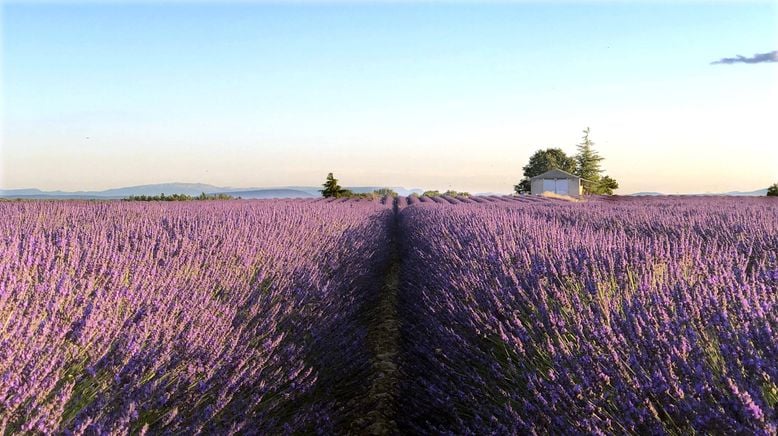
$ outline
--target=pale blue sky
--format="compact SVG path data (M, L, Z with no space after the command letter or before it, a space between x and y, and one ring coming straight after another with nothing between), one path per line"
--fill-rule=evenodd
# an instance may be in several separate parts
M246 187L319 183L332 170L344 183L509 192L531 152L541 147L558 146L572 153L583 127L590 126L608 173L620 180L623 194L638 191L697 192L761 188L778 180L778 151L773 118L778 111L778 63L709 65L719 58L778 50L777 3L626 4L622 3L397 4L129 3L107 5L67 3L42 4L8 3L3 7L3 127L2 188L98 189L135 184L177 181Z

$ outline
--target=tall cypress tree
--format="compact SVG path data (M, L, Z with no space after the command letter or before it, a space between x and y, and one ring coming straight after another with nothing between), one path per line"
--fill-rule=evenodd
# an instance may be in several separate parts
M583 131L584 135L581 143L577 145L578 153L575 157L576 163L576 174L589 182L584 182L584 188L587 193L596 193L596 187L600 179L602 171L599 163L604 159L593 148L594 144L589 137L590 130L588 127Z

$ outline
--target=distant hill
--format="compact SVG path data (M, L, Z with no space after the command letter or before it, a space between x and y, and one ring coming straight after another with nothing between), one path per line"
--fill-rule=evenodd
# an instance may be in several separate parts
M202 193L211 194L222 193L246 199L275 198L304 198L319 197L321 187L315 186L256 187L248 188L220 187L208 184L194 183L162 183L115 188L99 191L44 191L33 188L0 190L0 198L45 199L122 199L131 196L145 195L150 196L181 194L195 196ZM405 196L415 193L421 194L424 190L416 188L410 190L400 187L389 187L399 194ZM354 192L359 193L372 192L380 187L346 187Z
M733 191L725 193L722 195L739 196L766 196L767 192L767 188L762 189L753 191Z
M304 191L291 189L252 189L254 190L236 191L230 191L225 193L234 197L239 197L243 199L259 199L282 198L306 198L319 197L319 195L314 195Z
M191 183L165 183L163 184L151 184L117 188L100 191L42 191L38 189L24 189L0 190L0 197L12 198L71 199L116 199L125 198L134 195L145 195L154 196L162 194L175 194L198 195L204 192L208 194L226 192L232 190L232 188L222 188L207 184Z
M675 195L696 195L700 196L704 195L721 196L766 196L767 188L758 190L750 191L734 191L719 193L707 193L685 194L668 194L657 192L640 192L629 194L627 195L634 196L652 196Z
M0 189L0 197L26 196L42 195L44 194L41 190L37 189L18 189L4 190Z
M380 189L386 188L391 189L402 196L408 196L414 193L421 195L424 191L424 189L416 188L407 189L403 187L363 186L344 186L345 189L348 189L355 193L368 193ZM286 186L278 189L289 189L307 192L315 196L320 196L320 190L323 187L317 186Z
M512 193L508 194L504 193L492 192L478 192L473 195L478 196L499 196L512 195Z
M93 195L81 195L73 193L55 193L43 192L34 194L14 193L7 193L10 191L0 191L0 198L9 199L23 199L46 200L48 199L53 200L67 200L65 199L79 200L112 199L111 197L97 197Z
M131 196L145 195L150 196L181 194L196 196L204 192L208 194L222 193L246 199L277 198L306 198L319 197L321 187L315 186L254 187L248 188L222 187L199 183L162 183L115 188L99 191L43 191L35 188L15 189L0 189L0 198L45 199L122 199ZM685 195L715 195L738 196L766 196L767 188L751 191L733 191L721 193L687 194ZM402 196L407 196L414 193L421 194L425 191L420 188L388 187ZM384 187L378 186L349 186L345 188L357 193L368 193ZM668 195L658 192L638 192L628 195L635 196L649 196ZM504 195L497 193L479 193L476 195Z
M638 193L628 194L631 196L659 196L666 195L658 192L636 192Z
M198 195L204 192L207 194L227 192L233 189L220 187L207 184L195 183L165 183L159 184L143 185L110 189L102 191L89 192L89 194L102 197L123 198L132 195L148 195L173 194Z

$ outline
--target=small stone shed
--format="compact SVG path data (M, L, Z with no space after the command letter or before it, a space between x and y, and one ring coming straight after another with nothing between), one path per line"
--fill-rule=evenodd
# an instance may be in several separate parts
M570 196L578 196L583 194L582 179L575 175L559 169L553 169L531 178L531 195L540 195L546 192Z

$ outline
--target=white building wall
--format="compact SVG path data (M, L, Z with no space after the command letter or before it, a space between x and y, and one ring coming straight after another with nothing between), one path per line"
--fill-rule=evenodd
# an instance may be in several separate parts
M580 182L576 179L566 179L567 183L566 189L565 191L565 195L572 196L578 196L579 194L579 184Z
M543 180L541 179L533 179L531 182L531 194L534 195L541 195L543 191Z
M582 194L580 180L569 178L567 179L535 179L531 181L531 195L540 195L544 192L548 192L572 196L578 196Z

